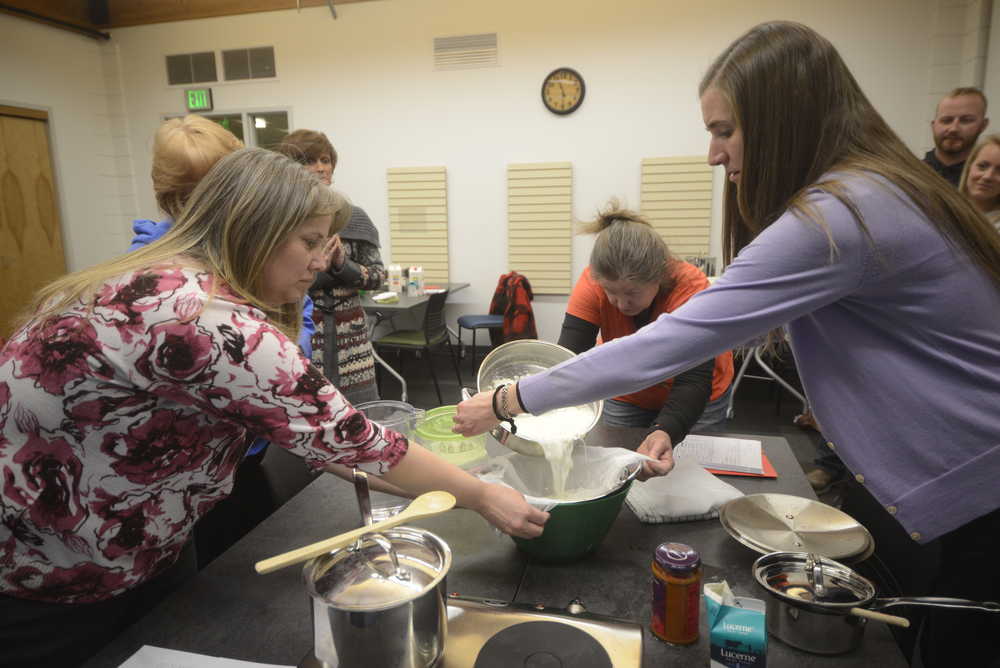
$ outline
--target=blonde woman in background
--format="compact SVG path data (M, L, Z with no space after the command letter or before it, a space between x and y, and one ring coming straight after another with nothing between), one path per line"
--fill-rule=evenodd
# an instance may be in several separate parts
M37 294L34 312L0 350L0 491L0 666L72 666L82 662L153 603L164 588L184 575L180 559L196 522L229 492L249 434L257 434L301 457L316 471L345 466L363 468L411 494L442 488L505 532L528 537L538 536L548 515L533 508L513 489L480 481L400 435L367 420L304 358L295 342L301 322L301 301L326 259L329 236L335 232L333 194L298 164L272 151L245 148L221 159L198 184L174 224L158 242L56 281Z
M1000 229L1000 134L994 134L987 137L975 148L966 162L961 176L959 189L987 219L995 227Z

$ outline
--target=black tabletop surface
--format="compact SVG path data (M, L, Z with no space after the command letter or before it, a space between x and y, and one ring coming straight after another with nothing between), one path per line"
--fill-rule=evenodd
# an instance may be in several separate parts
M254 562L356 527L359 523L352 486L327 474L321 476L87 663L86 668L116 668L144 644L215 656L294 666L312 646L309 600L301 579L301 567L290 567L262 577L253 571ZM632 620L644 626L643 666L708 665L708 641L703 611L702 636L698 643L684 648L667 646L650 633L650 563L655 546L667 540L689 543L702 554L705 579L726 579L737 595L761 597L749 570L758 554L733 540L716 520L654 525L642 524L625 505L611 530L596 552L579 562L565 565L541 565L526 560L508 537L499 535L475 513L463 509L413 523L439 534L451 547L455 559L447 580L450 593L562 607L578 596L590 612ZM829 657L807 654L769 638L768 666L906 666L885 624L869 623L862 645L849 654ZM724 479L746 493L777 492L816 498L786 441L778 436L749 436L760 440L779 477L775 479L730 476ZM638 445L642 430L598 427L587 439L592 444Z

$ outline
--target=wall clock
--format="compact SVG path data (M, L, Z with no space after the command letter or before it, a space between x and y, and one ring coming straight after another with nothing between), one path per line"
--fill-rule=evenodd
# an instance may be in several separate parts
M585 86L582 76L573 69L563 67L555 70L546 76L543 82L541 93L542 100L547 109L556 114L565 115L571 113L580 107L585 95Z

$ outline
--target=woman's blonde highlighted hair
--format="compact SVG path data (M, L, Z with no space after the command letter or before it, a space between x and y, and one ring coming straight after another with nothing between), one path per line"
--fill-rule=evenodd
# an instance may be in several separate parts
M155 242L123 256L61 278L42 289L35 298L33 320L42 320L57 315L79 300L91 308L96 293L102 285L128 273L189 258L221 280L237 295L266 314L269 320L295 341L301 324L301 303L271 305L263 301L263 267L271 256L306 219L328 214L332 221L337 210L337 196L296 162L274 152L262 149L242 149L223 158L210 170L192 192L187 204L167 233ZM331 222L331 234L341 229Z
M665 286L670 282L666 270L673 260L668 246L647 220L637 213L622 207L617 199L612 199L604 209L599 211L596 219L581 226L581 233L597 234L590 258L590 269L594 278L613 281L625 280L643 284L655 283Z
M213 165L223 157L243 147L243 143L230 132L217 123L203 117L191 114L181 119L170 119L161 124L154 136L152 169L151 174L155 196L160 209L172 219L177 218L193 190Z
M729 102L735 123L743 132L743 160L739 186L726 181L723 248L726 262L787 210L830 230L806 198L809 190L825 191L847 207L864 233L869 234L857 205L851 200L839 178L848 174L882 177L901 190L930 221L946 240L980 266L1000 288L1000 238L970 203L908 149L869 102L833 45L807 26L789 22L771 22L758 25L732 43L710 66L700 85L700 94L715 88Z

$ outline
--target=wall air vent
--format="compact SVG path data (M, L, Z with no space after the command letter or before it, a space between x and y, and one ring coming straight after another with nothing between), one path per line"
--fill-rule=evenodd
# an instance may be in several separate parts
M434 66L436 70L443 70L494 67L498 66L498 41L496 32L484 34L466 35L434 38Z
M217 74L215 56L214 51L173 55L166 56L167 79L169 85L177 85L217 81Z
M230 50L222 51L222 55L225 81L276 77L274 47L259 47L255 48Z

